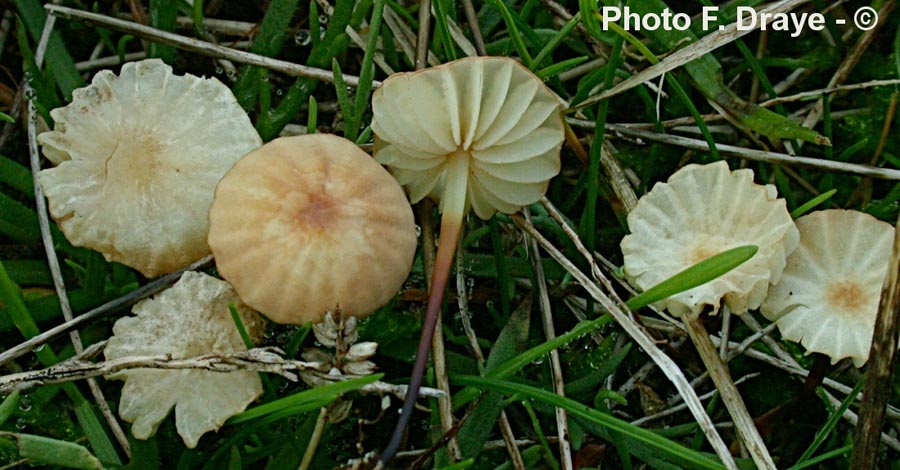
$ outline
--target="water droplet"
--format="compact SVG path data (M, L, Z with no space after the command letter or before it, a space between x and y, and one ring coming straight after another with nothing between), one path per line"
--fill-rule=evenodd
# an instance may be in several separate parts
M29 398L27 397L21 397L21 398L18 405L19 410L23 412L27 412L31 410L32 408L32 404Z
M216 74L220 74L224 73L224 69L220 67L216 67L215 72Z
M416 231L417 237L420 237L422 233L422 229L421 226L417 225L415 225L415 229Z
M15 428L20 431L25 429L27 425L27 421L21 418L20 418L15 421Z
M283 90L281 89L276 89L276 92L275 92L277 96L281 96L283 94Z
M311 36L308 30L299 30L296 34L294 39L296 44L300 46L305 46L311 43Z
M43 344L34 349L35 354L36 353L38 353L44 350L46 345L43 345Z
M534 360L533 359L532 364L539 365L543 364L544 360L544 355L540 356Z
M329 19L328 16L323 14L324 15L320 15L318 19L320 24L325 24L327 23Z

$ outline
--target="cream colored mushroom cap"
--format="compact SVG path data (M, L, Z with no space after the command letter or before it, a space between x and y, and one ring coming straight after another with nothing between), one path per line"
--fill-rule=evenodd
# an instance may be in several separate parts
M56 129L38 136L45 157L58 166L40 172L40 182L49 202L50 213L71 243L99 251L109 260L131 266L150 278L174 271L210 253L206 238L208 228L207 213L218 181L241 156L263 144L252 124L227 87L214 78L205 79L190 75L174 76L171 67L156 58L124 64L118 77L110 71L97 72L89 86L74 91L72 104L51 111Z
M373 94L373 130L377 137L376 156L379 162L390 166L396 179L408 189L410 200L414 203L427 196L440 201L446 175L447 157L459 151L469 157L468 202L480 218L488 219L496 212L511 213L539 200L545 192L550 179L560 171L560 151L564 138L562 111L565 103L533 74L513 59L498 57L479 57L462 59L421 71L391 75Z
M644 290L705 259L726 250L744 245L756 245L759 249L754 257L725 275L707 283L663 300L657 305L678 316L688 313L695 315L708 308L713 315L718 312L722 299L734 313L742 313L759 307L766 295L770 282L777 282L784 268L786 256L797 247L799 235L782 199L778 199L774 186L754 184L752 171L748 169L730 171L725 161L704 165L687 165L673 174L666 183L657 183L638 203L627 219L631 233L621 241L626 277L632 285Z
M386 303L398 292L410 271L417 244L413 213L400 186L376 161L350 141L333 135L316 134L276 139L241 159L220 182L209 214L211 225L209 239L220 274L232 284L245 302L278 323L302 324L321 321L327 312L338 310L344 315L365 316Z
M261 318L242 304L236 293L226 282L199 272L186 272L175 285L150 299L139 302L131 309L136 316L120 318L113 327L113 334L104 351L107 361L130 356L154 356L167 354L176 359L192 357L204 354L225 354L247 350L229 312L228 303L235 303L243 324L252 338L261 337L264 324ZM123 419L132 423L132 434L139 439L148 439L174 407L176 416L176 427L187 448L194 448L204 433L218 430L228 418L239 413L263 393L259 374L253 371L217 372L193 369L173 370L131 369L116 374L109 378L126 380L118 410Z
M799 248L787 258L787 266L780 281L770 288L770 292L760 310L765 317L776 322L783 337L788 340L801 343L809 352L818 352L830 356L833 364L845 357L851 358L857 367L861 367L868 358L882 288L890 263L894 233L893 226L865 213L847 210L824 210L811 213L795 220L800 232Z

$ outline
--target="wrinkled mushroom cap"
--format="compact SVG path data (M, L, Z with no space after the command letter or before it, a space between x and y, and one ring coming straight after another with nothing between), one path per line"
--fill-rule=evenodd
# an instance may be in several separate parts
M776 322L784 339L801 343L810 352L818 352L831 356L832 364L845 357L851 358L857 367L861 367L868 358L882 288L890 262L894 233L893 226L864 213L847 210L826 210L811 213L796 220L800 233L800 244L796 251L787 258L787 266L780 281L770 288L770 292L760 310L765 317Z
M666 183L657 183L638 203L627 219L631 234L624 237L621 246L623 252L626 277L632 285L644 290L705 259L726 250L744 245L756 245L759 249L755 256L725 275L707 283L663 300L658 305L679 316L689 313L695 316L708 307L712 315L717 312L723 299L733 312L740 313L759 307L766 295L770 282L777 282L784 268L786 255L796 248L799 235L782 199L778 199L774 186L754 184L752 171L747 169L730 171L726 162L720 161L706 165L688 165L674 173Z
M169 354L174 360L206 354L224 354L247 350L229 312L228 303L234 303L250 336L260 338L264 326L261 318L242 304L233 289L226 282L199 272L186 272L178 283L153 298L141 301L131 309L136 316L120 318L113 327L113 334L104 351L107 361L130 356L151 356ZM253 371L217 372L193 369L172 370L150 369L130 369L116 374L110 378L126 380L118 410L123 419L132 423L132 434L139 439L147 439L155 433L158 426L174 407L178 432L187 447L194 448L204 433L218 430L229 417L239 413L263 393L259 374Z
M130 266L151 277L174 271L210 253L206 238L208 224L206 216L217 182L242 155L260 146L261 141L252 124L227 87L214 78L204 79L192 75L174 76L169 66L156 58L123 65L119 77L107 70L96 73L90 86L74 91L72 104L51 111L56 130L39 135L44 155L57 166L40 172L40 182L48 199L50 212L70 242L99 251L109 260Z
M417 244L413 214L401 187L377 162L350 141L333 135L317 134L276 139L241 159L220 182L209 214L211 225L209 239L220 274L233 285L244 301L276 322L298 324L321 321L328 311L340 311L343 315L365 316L386 303L396 294L410 271Z
M446 176L448 156L462 152L469 158L467 201L481 219L489 219L495 212L514 213L521 207L538 201L544 195L550 179L560 171L559 155L564 136L562 112L565 103L537 77L515 60L498 57L479 57L462 59L426 70L391 75L373 94L373 130L376 136L376 159L390 167L397 180L406 187L413 204L427 195L440 202Z

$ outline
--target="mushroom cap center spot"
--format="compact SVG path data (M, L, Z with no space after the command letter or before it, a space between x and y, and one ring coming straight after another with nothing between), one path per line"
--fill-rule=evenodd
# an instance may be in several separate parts
M845 280L831 283L828 287L827 292L827 299L830 305L836 308L847 311L850 313L857 313L865 308L868 299L863 289L856 281L850 280Z
M336 205L334 201L326 196L319 194L309 194L306 202L296 215L297 221L301 226L313 229L323 230L328 228L334 223L336 216Z

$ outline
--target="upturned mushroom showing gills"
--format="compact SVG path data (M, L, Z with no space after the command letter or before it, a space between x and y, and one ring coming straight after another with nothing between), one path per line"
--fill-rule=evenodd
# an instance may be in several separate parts
M406 187L411 202L415 203L427 196L439 202L441 212L440 243L436 258L426 316L404 408L390 443L380 458L384 465L397 450L403 430L408 423L422 378L464 216L470 207L481 219L488 219L496 212L511 213L540 200L550 181L560 170L560 151L564 138L562 112L564 102L527 69L510 58L478 57L459 60L426 70L391 75L373 95L373 128L376 138L376 159L390 167L396 179Z
M412 210L399 184L371 157L350 141L333 135L315 134L275 139L240 159L218 184L209 214L210 225L209 240L220 274L232 284L245 303L278 323L301 324L321 321L329 311L347 316L363 317L385 304L396 294L409 274L417 245L417 237Z
M776 322L784 339L801 343L810 352L818 352L830 356L832 364L843 358L851 358L856 367L861 367L868 359L883 284L889 268L894 232L891 225L863 212L836 209L813 212L795 220L800 232L800 246L787 260L787 266L780 282L773 286L760 311L768 319Z
M50 213L71 243L100 251L106 259L133 267L149 278L177 270L209 254L206 238L208 228L207 215L217 182L241 156L261 145L261 140L249 119L227 87L214 78L206 79L190 75L178 76L172 74L172 68L156 58L124 64L118 77L108 70L97 73L89 86L73 92L73 101L68 106L51 111L56 129L38 136L44 154L56 167L41 171L38 177L49 202Z
M740 314L759 307L766 295L770 284L777 283L785 266L787 256L797 247L799 235L783 199L777 198L775 186L754 184L752 170L747 169L731 171L725 161L704 165L689 164L675 173L664 183L657 183L648 194L642 197L627 218L630 232L621 243L626 277L631 284L642 289L648 289L677 273L717 253L743 245L755 245L760 249L753 258L724 276L661 301L659 306L677 316L690 315L697 316L705 309L712 314L717 313L723 300L734 313Z

